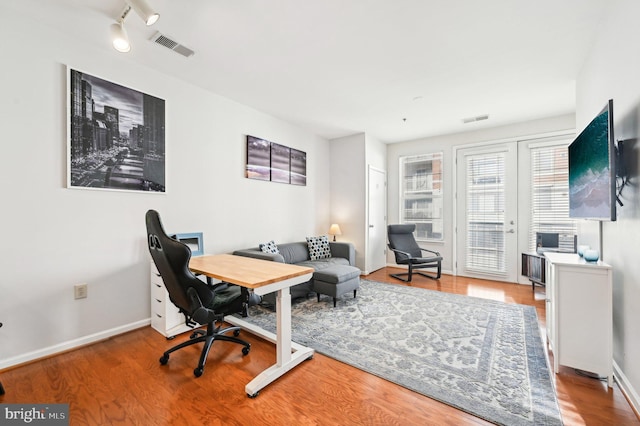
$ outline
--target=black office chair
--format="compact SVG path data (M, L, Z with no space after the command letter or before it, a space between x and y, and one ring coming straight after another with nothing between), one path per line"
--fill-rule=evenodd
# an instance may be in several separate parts
M415 224L397 224L395 225L389 225L387 230L389 243L388 246L395 254L396 264L408 265L408 273L389 274L391 276L405 282L411 282L414 273L433 279L439 279L441 276L441 264L442 258L439 252L421 248L418 245L413 234L415 230ZM414 269L424 269L427 268L437 268L437 273L431 275L421 271L414 271ZM427 252L433 254L433 256L423 257L423 252Z
M212 344L217 340L233 342L243 345L242 354L247 355L250 349L249 343L236 337L228 336L223 334L233 331L234 336L239 336L240 327L221 328L225 315L236 313L247 315L247 307L258 303L260 298L246 289L225 283L214 285L205 284L192 273L188 266L191 255L191 251L188 246L170 237L165 233L158 213L150 209L146 214L147 241L150 253L163 281L171 300L185 316L186 323L191 326L206 325L208 330L195 330L188 340L166 351L160 359L162 366L168 363L170 353L187 346L204 342L198 366L194 370L194 376L201 377Z

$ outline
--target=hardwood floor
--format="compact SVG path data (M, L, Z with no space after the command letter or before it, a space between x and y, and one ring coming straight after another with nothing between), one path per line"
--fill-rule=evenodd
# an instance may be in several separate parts
M158 360L163 351L184 337L168 341L148 326L83 348L1 372L0 379L7 393L0 397L0 403L70 403L70 425L151 425L257 425L487 425L485 421L319 354L293 370L265 389L254 399L247 398L244 385L275 361L274 345L246 333L241 335L252 344L250 355L243 357L239 346L218 342L213 346L203 377L194 378L193 373L200 351L200 346L187 348L174 353L167 366L160 366ZM568 425L640 425L638 419L616 384L609 390L605 382L580 376L567 368L554 377L564 422ZM541 330L544 334L545 302L544 289L539 287L533 293L530 286L447 276L435 281L416 275L411 286L536 306ZM366 277L371 280L402 284L387 275L393 268L385 268Z

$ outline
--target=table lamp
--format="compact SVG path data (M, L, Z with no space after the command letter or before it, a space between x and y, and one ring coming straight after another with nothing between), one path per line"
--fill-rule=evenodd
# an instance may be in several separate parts
M329 235L333 235L333 241L336 241L336 235L342 235L341 229L340 228L338 224L332 224L328 232Z

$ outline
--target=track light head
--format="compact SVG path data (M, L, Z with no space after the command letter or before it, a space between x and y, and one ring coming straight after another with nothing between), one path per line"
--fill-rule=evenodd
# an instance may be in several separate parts
M147 26L151 26L159 19L160 15L152 9L146 1L147 0L126 0L126 3L143 19Z
M124 21L120 21L111 25L111 33L113 46L116 50L120 52L125 53L130 52L131 48L126 31L124 27Z

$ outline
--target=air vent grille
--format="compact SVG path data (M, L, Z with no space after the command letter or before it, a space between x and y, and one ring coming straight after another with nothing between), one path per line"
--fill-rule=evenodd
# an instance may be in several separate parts
M169 37L158 32L151 38L151 41L172 50L177 53L185 57L189 57L194 55L194 51L188 48L173 40Z
M489 115L479 115L479 116L464 118L462 119L463 123L470 123L479 121L486 120L489 118Z

